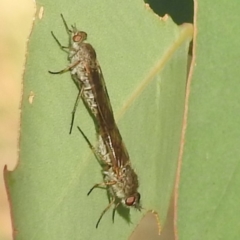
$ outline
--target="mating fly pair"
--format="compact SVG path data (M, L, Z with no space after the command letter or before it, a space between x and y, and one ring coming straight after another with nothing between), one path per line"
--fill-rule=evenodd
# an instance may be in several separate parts
M75 112L80 98L82 99L93 117L96 124L96 128L98 136L97 148L94 148L82 130L78 127L79 130L98 159L103 166L102 173L104 178L104 182L94 185L89 192L88 196L94 188L101 187L105 187L108 189L110 196L110 203L102 212L96 226L97 228L101 219L105 213L113 204L115 205L114 210L121 204L126 207L133 207L141 211L140 199L140 195L137 190L138 188L138 178L131 165L129 156L115 121L109 98L101 69L98 63L95 50L90 44L85 42L87 35L84 31L79 31L76 26L72 26L72 29L69 29L62 15L61 16L69 37L69 47L63 47L52 32L54 38L62 50L67 50L69 57L70 65L61 71L56 72L48 71L52 74L60 74L70 70L73 79L79 90L79 92L73 109L70 133L73 125Z

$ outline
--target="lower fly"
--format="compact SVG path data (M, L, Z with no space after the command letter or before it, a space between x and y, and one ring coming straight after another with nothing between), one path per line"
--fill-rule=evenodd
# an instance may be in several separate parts
M140 204L140 195L137 191L138 185L138 178L135 172L131 167L130 162L126 162L122 167L116 168L112 163L111 156L113 153L108 151L108 148L103 140L101 135L99 135L98 143L95 149L89 140L82 130L78 127L79 130L93 152L99 161L102 166L102 172L104 180L103 182L95 184L88 193L88 195L96 188L106 187L109 193L110 197L110 201L108 205L102 212L97 222L96 227L97 228L102 218L106 212L110 209L114 204L113 217L116 210L120 204L126 207L133 207L140 211L142 208Z

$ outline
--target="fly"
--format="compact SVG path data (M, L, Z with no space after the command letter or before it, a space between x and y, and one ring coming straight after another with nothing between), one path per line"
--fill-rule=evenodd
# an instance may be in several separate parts
M82 98L87 107L90 111L96 118L97 111L96 109L97 105L92 89L95 83L99 83L98 86L103 87L105 86L104 81L102 84L103 79L102 72L99 63L98 64L96 53L94 49L91 44L85 42L87 39L87 33L83 31L79 31L75 26L71 25L72 29L69 29L67 24L62 14L61 15L62 20L69 36L69 46L63 46L56 37L52 31L51 33L53 37L61 49L68 52L68 58L70 62L69 66L59 71L54 72L49 70L49 73L54 74L61 74L70 71L73 80L79 90L74 106L72 113L71 125L69 134L71 134L73 126L76 111L78 103L80 98Z
M92 145L87 137L82 130L78 127L79 130L85 139L99 161L103 168L102 172L104 180L103 182L95 184L88 193L88 195L96 188L106 187L109 192L110 196L110 202L106 208L102 212L97 222L96 229L105 213L109 210L112 205L115 205L113 214L120 204L126 207L133 207L140 211L142 208L140 204L140 194L137 190L139 186L138 179L137 175L131 166L130 160L126 149L122 141L120 134L118 136L120 141L111 141L111 135L108 135L108 140L105 139L99 134L98 147L96 150ZM109 143L114 143L110 148ZM122 157L121 161L119 158ZM118 131L118 129L113 129L116 130Z
M125 146L118 128L115 121L112 108L101 69L97 59L95 49L88 43L84 43L87 38L87 33L78 30L76 26L72 26L72 30L68 28L65 20L61 14L62 19L69 36L69 46L67 47L61 45L61 44L52 32L52 35L62 50L68 50L70 65L61 71L56 72L48 71L52 74L59 74L70 71L73 79L79 90L79 91L72 113L72 118L70 132L71 134L75 114L79 99L82 98L86 106L93 118L95 123L98 136L98 145L96 150L92 145L82 130L78 127L79 130L98 159L103 167L102 172L104 180L102 183L95 184L88 193L89 196L93 189L100 187L106 187L108 190L111 197L111 200L107 207L103 210L97 222L96 227L97 228L105 212L113 205L115 205L114 212L120 204L126 207L133 207L141 211L140 199L140 195L137 190L139 185L137 175L131 165L129 155Z

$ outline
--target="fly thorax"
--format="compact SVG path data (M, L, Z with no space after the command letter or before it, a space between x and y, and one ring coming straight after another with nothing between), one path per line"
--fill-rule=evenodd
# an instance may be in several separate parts
M78 62L80 61L74 56L71 60L71 65L75 65L71 68L71 74L75 75L76 74L78 79L81 81L83 81L82 78L85 77L85 78L87 77L86 74L85 68L83 63L82 62ZM73 64L75 63L76 65Z
M126 198L125 197L123 186L124 188L123 183L124 182L120 181L119 176L117 176L115 171L114 171L112 167L105 171L103 173L104 177L104 181L107 182L115 182L115 183L111 185L110 184L108 188L111 194L112 194L116 197L120 199Z
M136 174L130 165L127 165L121 169L123 170L121 171L123 176L122 179L124 187L124 191L126 196L130 196L136 192L137 192L138 186L139 186L138 182L138 178Z
M72 41L71 47L71 51L75 52L79 51L84 43L81 43Z

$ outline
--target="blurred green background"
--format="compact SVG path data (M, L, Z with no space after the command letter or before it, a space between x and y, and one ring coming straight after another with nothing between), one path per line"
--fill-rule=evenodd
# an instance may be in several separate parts
M21 81L23 70L25 56L26 42L30 32L32 20L34 15L34 5L33 1L27 0L2 0L0 3L0 78L0 167L1 171L0 176L0 240L7 240L12 239L11 232L11 226L8 202L3 181L2 168L7 164L9 169L13 169L17 160L17 153L19 121L20 111L19 111L21 95Z

